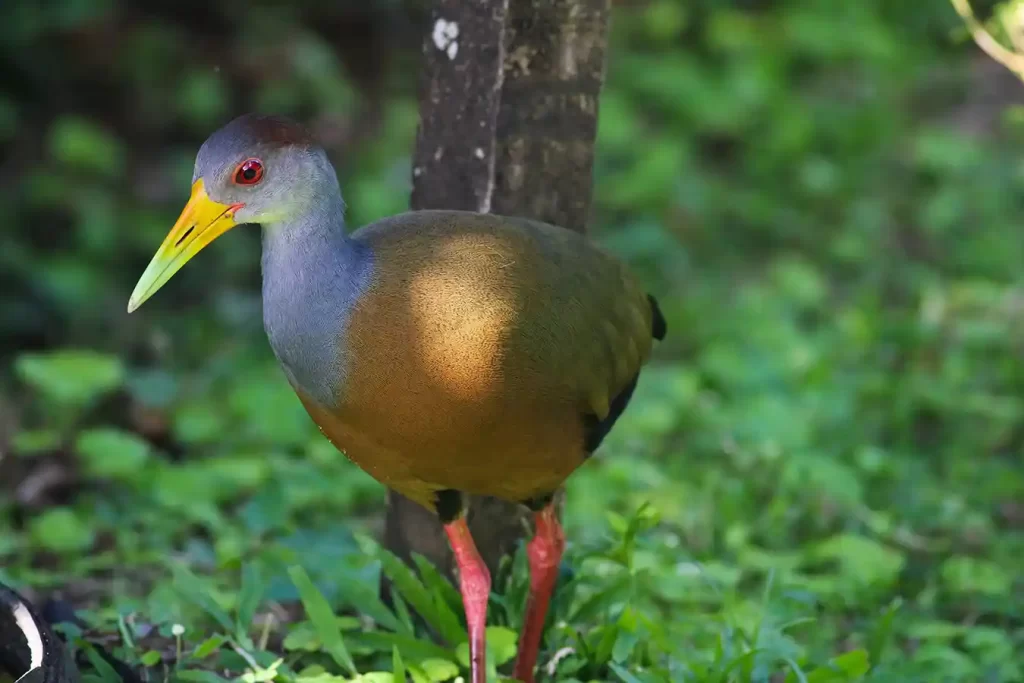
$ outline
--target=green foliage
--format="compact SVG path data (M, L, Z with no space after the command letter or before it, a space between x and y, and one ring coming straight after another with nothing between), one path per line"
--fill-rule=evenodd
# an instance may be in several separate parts
M570 547L539 662L547 680L745 682L1023 681L1024 611L1019 568L1024 561L1021 263L1022 132L1017 80L976 53L947 3L654 1L616 6L607 84L601 95L594 217L595 237L629 260L661 302L672 330L604 449L570 480L565 517ZM134 316L122 312L132 285L186 199L196 145L223 119L255 107L300 116L328 135L354 226L405 208L416 119L415 70L420 35L393 44L396 59L368 59L352 38L366 29L331 2L277 10L253 5L240 15L220 1L188 19L80 0L58 10L13 3L0 7L0 50L20 76L0 98L0 139L8 172L0 199L0 348L8 355L0 374L0 568L3 581L66 589L118 656L148 670L149 680L333 683L337 680L447 682L468 673L460 597L439 571L417 558L415 573L375 545L384 492L322 439L285 383L260 331L258 238L240 229L216 243ZM523 552L497 575L489 620L491 665L512 660L527 584ZM109 673L81 636L90 681L107 680ZM378 596L381 575L395 586L390 605ZM380 35L399 29L382 4Z
M329 603L317 589L302 568L297 566L290 568L289 573L293 581L297 586L308 616L312 622L316 633L324 650L330 654L335 663L354 676L358 676L354 662L345 645Z
M45 399L58 404L81 408L108 392L119 387L124 381L125 370L120 360L114 357L86 350L64 350L46 354L24 354L19 356L15 365L15 370L20 379Z
M50 148L53 159L63 165L85 171L91 171L110 176L120 175L124 166L124 151L119 140L85 120L77 118L63 118L57 120L51 130Z
M92 547L94 540L94 531L74 510L58 507L47 510L34 519L31 524L30 532L33 543L42 549L60 553L71 553L85 551Z
M76 451L88 472L93 476L130 479L144 468L150 455L150 447L148 442L133 434L107 428L98 428L82 431L76 439Z

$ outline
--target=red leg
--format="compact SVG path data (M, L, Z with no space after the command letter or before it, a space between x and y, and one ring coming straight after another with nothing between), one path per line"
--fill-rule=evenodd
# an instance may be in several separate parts
M539 650L541 637L550 599L558 574L558 568L565 546L565 536L552 505L548 505L535 515L536 533L527 548L530 568L530 589L513 677L527 683L535 681L533 673Z
M460 588L463 599L469 638L472 683L486 683L486 651L485 632L487 607L491 584L490 574L478 552L464 517L444 525L458 566Z

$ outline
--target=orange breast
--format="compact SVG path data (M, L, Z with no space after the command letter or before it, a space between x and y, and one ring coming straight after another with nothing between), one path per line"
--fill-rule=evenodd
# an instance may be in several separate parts
M351 459L379 481L432 509L435 492L445 488L517 501L553 492L583 460L582 407L564 378L541 375L521 342L522 295L507 279L494 274L518 266L502 242L482 233L414 247L417 258L378 247L378 267L388 268L369 288L352 312L345 346L350 350L343 394L337 407L326 409L299 391L306 408L328 438Z
M301 397L310 415L333 444L377 480L429 509L434 509L434 493L449 488L476 495L488 495L518 503L554 491L584 459L579 445L582 439L578 424L551 416L522 418L510 413L495 421L489 415L466 406L444 412L445 404L436 404L437 411L435 419L402 421L409 413L382 402L373 405L363 404L356 410L326 411L305 397Z

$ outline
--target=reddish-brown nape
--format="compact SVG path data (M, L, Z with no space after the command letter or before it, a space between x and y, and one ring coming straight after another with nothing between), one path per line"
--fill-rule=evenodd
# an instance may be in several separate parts
M239 118L236 122L241 132L262 143L281 147L294 145L307 146L317 144L313 137L305 127L293 121L275 116L267 115L250 114Z

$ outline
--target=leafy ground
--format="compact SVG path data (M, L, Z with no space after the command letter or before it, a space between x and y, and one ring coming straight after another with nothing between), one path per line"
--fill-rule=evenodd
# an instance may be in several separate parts
M553 680L692 681L1024 681L1024 365L1021 210L1024 205L1024 87L956 41L956 17L941 1L927 11L884 2L679 3L663 0L616 11L613 56L602 104L595 217L597 238L631 261L663 303L671 331L603 452L569 481L566 514L570 548L542 660ZM1 264L56 309L56 332L0 293L5 330L24 343L9 359L0 400L0 538L0 579L40 598L57 590L90 624L81 643L101 643L151 679L271 681L392 680L394 671L435 682L466 674L458 594L426 566L418 579L375 546L384 492L322 441L276 369L259 327L255 239L234 234L180 274L176 284L129 320L121 312L132 285L184 199L190 154L229 101L230 87L184 76L188 142L164 150L175 191L120 192L132 150L99 115L56 116L40 136L40 150L2 199L12 230ZM415 113L407 90L383 95L386 113L373 143L355 147L343 173L354 224L403 208ZM252 95L292 112L354 107L325 41L295 28L297 89ZM522 556L500 578L491 609L493 662L511 659L525 587ZM138 33L155 47L131 63L144 74L203 53L153 24ZM381 571L396 581L400 597L391 609L375 597ZM34 232L41 219L69 227L57 248ZM0 109L32 129L30 105L0 99ZM232 34L239 46L267 33L257 17Z

